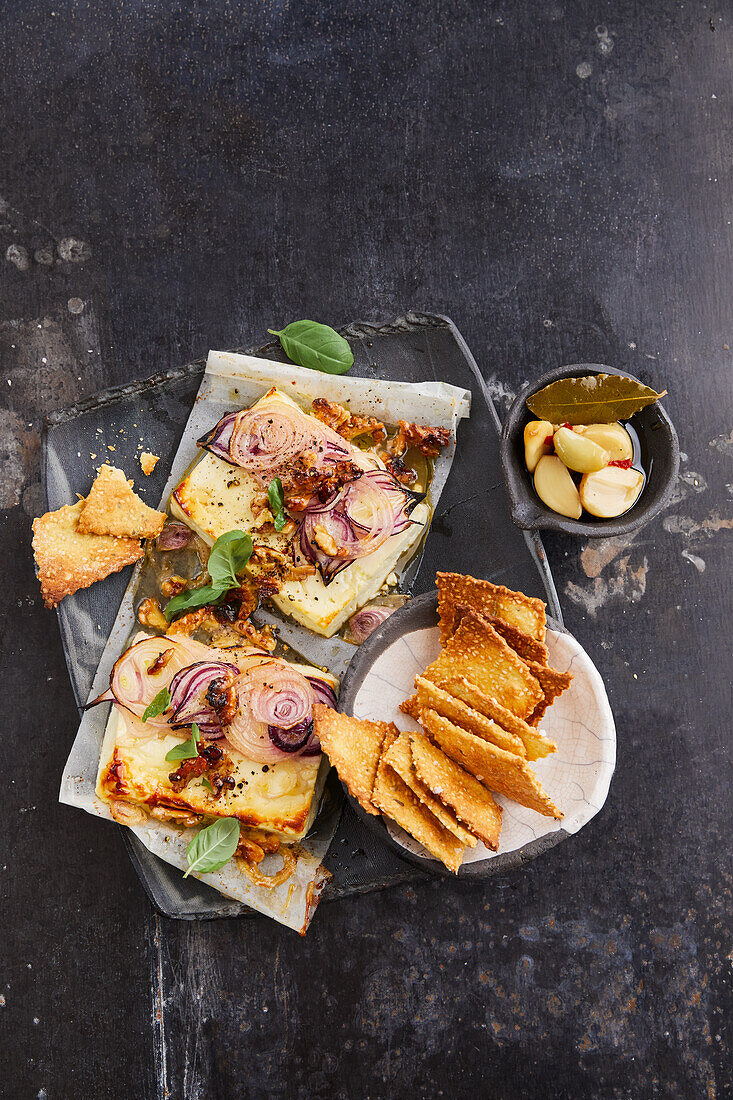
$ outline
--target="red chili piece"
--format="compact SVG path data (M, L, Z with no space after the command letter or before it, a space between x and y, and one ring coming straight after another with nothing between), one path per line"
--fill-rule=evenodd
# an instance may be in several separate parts
M627 469L631 468L632 464L632 459L624 459L622 460L611 460L607 465L618 467L623 469Z

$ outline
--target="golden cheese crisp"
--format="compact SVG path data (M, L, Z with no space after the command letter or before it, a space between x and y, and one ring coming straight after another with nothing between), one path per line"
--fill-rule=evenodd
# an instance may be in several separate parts
M79 532L120 537L151 538L159 534L166 520L166 515L147 506L133 491L123 471L103 463L82 509L79 521Z
M352 795L367 812L378 817L379 811L371 801L377 769L385 738L389 735L390 743L399 735L397 729L390 723L359 720L340 713L322 704L315 704L313 708L314 731L320 741L323 750Z
M424 678L442 687L447 680L464 677L487 694L491 695L513 713L525 718L534 711L538 703L543 700L544 694L537 679L530 671L527 664L479 614L471 611L464 613L459 626L447 641L439 656L423 674Z
M416 796L448 831L466 846L475 847L477 842L476 837L458 821L454 811L438 800L417 776L414 770L410 745L410 735L403 731L382 756L384 763L391 767Z
M451 832L442 826L435 816L423 804L391 767L382 761L379 767L373 793L374 804L387 816L391 818L451 871L457 874L466 848Z
M555 699L569 687L572 677L569 673L561 673L551 667L540 665L531 661L526 662L530 670L537 678L543 691L544 699L539 702L532 713L527 719L528 723L533 726L538 725L545 712Z
M464 678L458 677L445 682L444 689L464 702L470 707L491 719L496 724L519 738L524 747L527 759L531 761L544 757L556 750L557 745L541 731L533 727L504 707L494 698L481 691ZM439 713L443 713L439 707L432 707ZM443 715L452 718L450 714Z
M490 792L473 776L462 768L428 740L424 734L410 732L411 752L415 772L429 790L454 811L457 817L493 851L498 849L502 820L502 811Z
M502 636L509 646L517 652L523 659L544 665L548 664L549 652L545 644L537 640L528 634L498 617L477 609L467 608L461 605L456 607L453 624L453 631L457 628L463 615L466 611L475 610Z
M63 598L104 578L141 558L145 552L137 538L119 538L81 533L77 527L85 503L81 499L77 504L64 506L56 511L47 513L33 521L33 548L38 569L42 593L47 607L55 607Z
M404 703L401 708L419 721L419 710L424 709L432 709L470 732L492 742L499 747L522 756L526 756L526 750L520 737L504 728L484 714L472 708L450 691L439 687L419 675L415 682L417 691L416 706L408 710ZM418 714L412 712L417 708Z
M433 739L445 753L480 780L486 787L544 815L560 819L564 816L545 792L526 761L520 757L509 753L461 729L435 712L430 710L422 712L425 727Z
M546 617L545 606L542 601L488 581L454 573L439 572L435 575L438 591L438 607L441 625L441 643L445 644L453 631L456 607L461 605L500 619L529 635L538 642L545 643Z
M139 463L144 474L148 476L152 473L159 460L159 456L147 451L143 451L139 456Z

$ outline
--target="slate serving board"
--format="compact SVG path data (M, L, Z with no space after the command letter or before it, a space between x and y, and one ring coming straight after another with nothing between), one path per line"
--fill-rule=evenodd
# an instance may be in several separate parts
M438 379L473 391L471 417L460 423L457 452L417 569L412 569L411 591L416 594L432 589L437 569L454 570L485 577L547 600L549 614L562 623L556 592L539 535L519 531L512 523L499 463L499 421L480 371L463 338L449 318L427 313L411 313L385 324L356 323L341 330L354 350L353 375L414 382ZM43 484L49 510L74 501L74 492L86 493L98 465L105 460L124 469L149 504L157 506L205 367L203 359L135 383L105 391L47 417L43 440ZM128 569L63 601L57 612L70 678L78 705L82 707L129 577ZM373 837L347 804L325 862L334 876L324 893L324 899L351 895L425 877ZM246 907L226 899L202 883L188 879L147 851L128 830L122 829L130 857L152 902L166 915L180 919L207 919L251 913ZM161 456L153 474L146 478L139 469L138 456L141 448ZM272 342L248 352L278 361L284 359L278 344Z

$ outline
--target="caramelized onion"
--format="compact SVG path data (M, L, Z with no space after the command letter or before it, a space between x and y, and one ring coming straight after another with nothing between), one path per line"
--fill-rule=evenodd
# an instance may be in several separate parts
M203 661L192 664L178 672L170 684L171 712L168 721L174 729L191 726L195 721L202 735L209 739L217 739L224 735L220 720L215 710L205 699L206 692L212 682L223 678L231 683L240 673L237 665L223 662Z

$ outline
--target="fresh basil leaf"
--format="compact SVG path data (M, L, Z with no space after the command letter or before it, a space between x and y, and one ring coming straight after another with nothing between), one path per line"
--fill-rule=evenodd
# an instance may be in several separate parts
M216 793L211 782L207 776L203 776L202 785L213 795Z
M214 587L218 587L221 593L240 584L236 576L245 569L253 550L251 536L235 529L226 533L217 539L211 550L207 566Z
M198 748L200 741L200 734L198 725L193 722L192 727L191 738L187 741L173 747L165 756L166 761L175 761L195 758L198 754Z
M187 848L187 858L189 865L184 878L194 871L203 874L219 871L233 856L238 844L240 835L240 824L236 818L220 818L211 825L199 831Z
M281 532L287 520L287 516L284 507L284 498L282 482L279 477L273 478L268 487L268 501L270 510L273 516L273 523L276 531Z
M278 336L282 347L289 358L298 365L330 374L342 374L349 370L354 361L353 353L346 339L338 334L332 327L305 319L291 323L281 331L268 329L269 333Z
M165 687L159 691L151 702L145 709L142 715L142 722L144 723L150 718L156 717L163 713L170 705L171 699L168 689Z
M225 589L212 585L207 585L196 589L192 589L181 593L170 600L164 610L165 617L168 622L176 615L185 610L190 610L213 602L220 597Z

